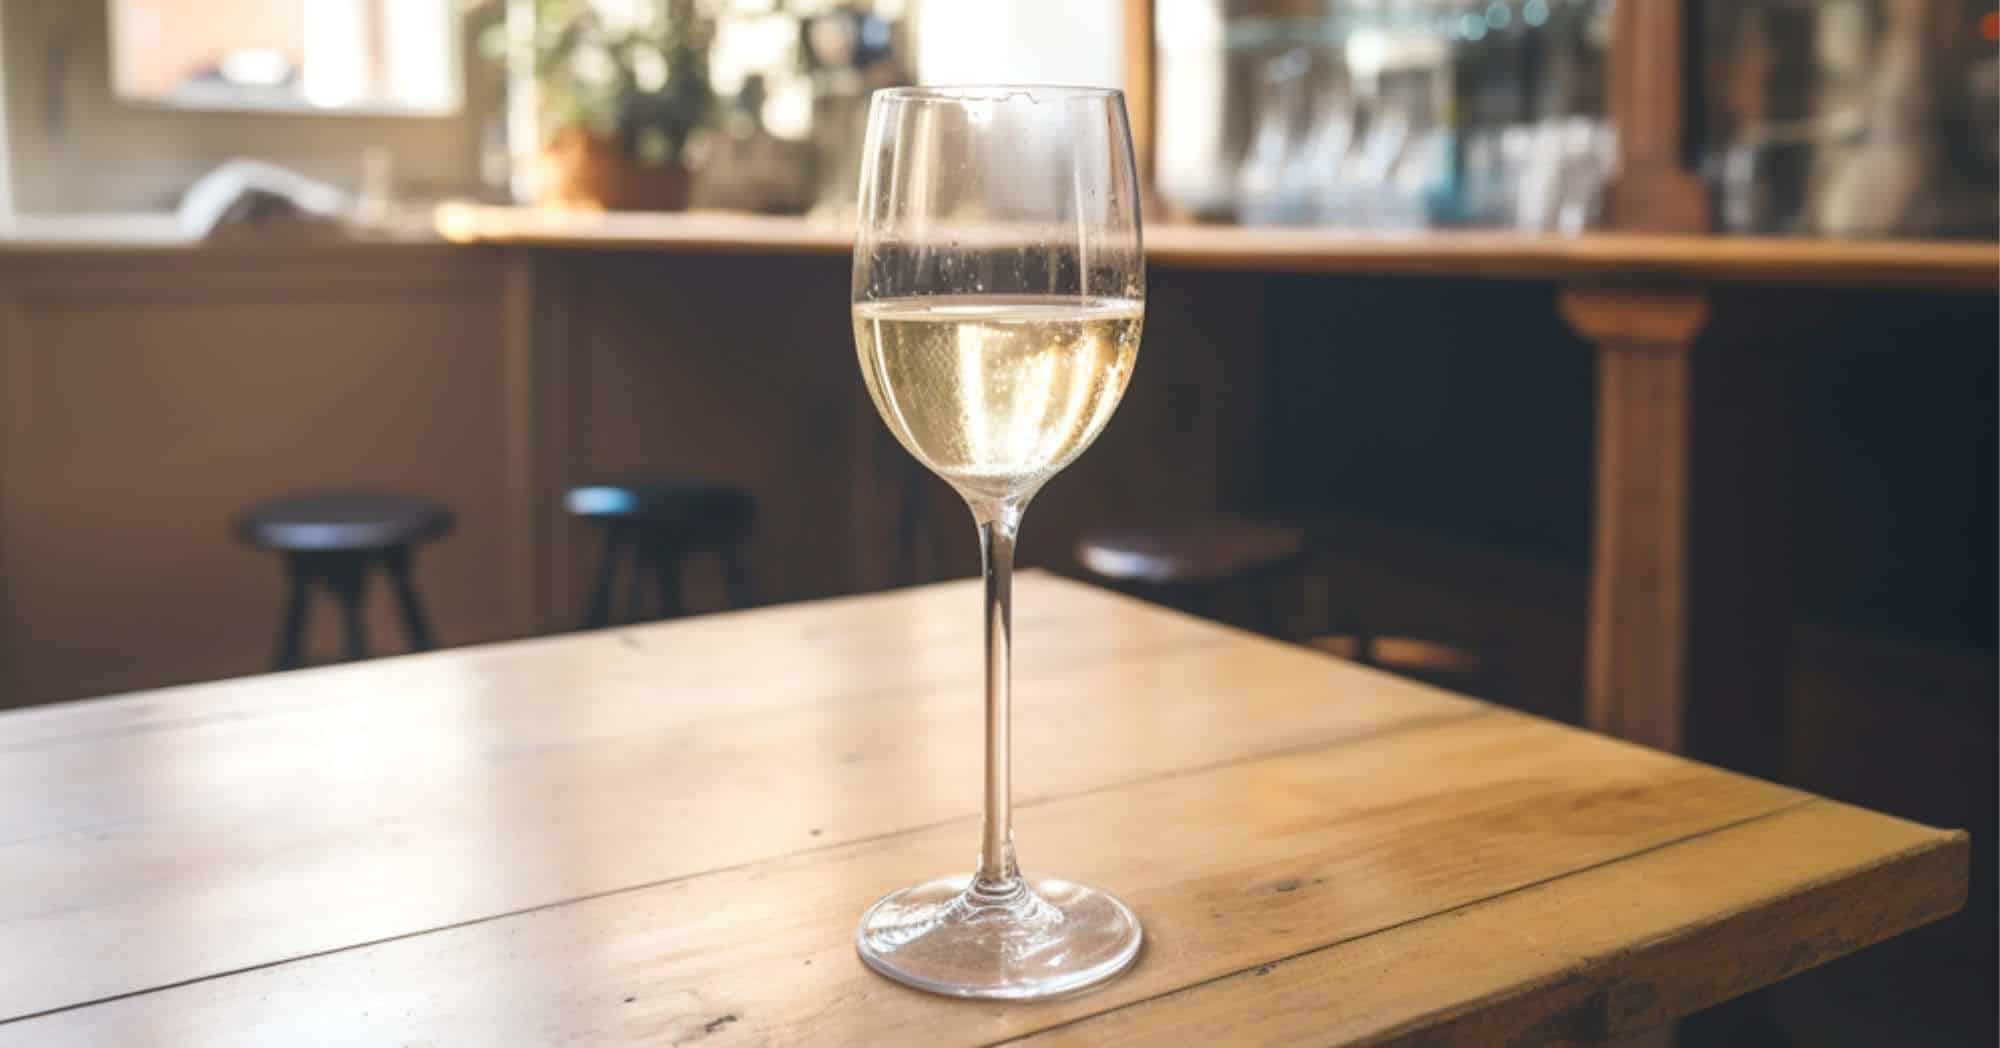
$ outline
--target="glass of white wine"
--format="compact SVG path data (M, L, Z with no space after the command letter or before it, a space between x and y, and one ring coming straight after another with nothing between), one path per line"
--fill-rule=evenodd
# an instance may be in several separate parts
M864 383L888 427L907 450L964 496L978 528L985 579L985 805L982 847L974 874L943 877L890 893L867 909L856 932L859 955L877 972L923 990L968 997L1032 1000L1080 989L1116 975L1135 960L1142 940L1139 921L1120 900L1093 887L1055 878L1024 878L1017 868L1011 830L1009 767L1011 580L1017 530L1029 499L1094 440L1118 405L1135 362L1143 317L1144 271L1137 182L1123 95L1103 88L997 87L884 89L873 96L863 155L853 273L853 323Z

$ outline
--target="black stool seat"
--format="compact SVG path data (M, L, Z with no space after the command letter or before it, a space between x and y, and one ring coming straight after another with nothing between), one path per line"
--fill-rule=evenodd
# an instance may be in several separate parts
M1278 577L1302 564L1309 544L1305 532L1284 525L1237 517L1203 516L1164 520L1142 527L1093 529L1079 537L1073 552L1084 570L1108 583L1201 615L1213 615L1218 597L1231 590L1247 593L1254 601L1256 630L1275 634L1279 629L1279 616L1272 588Z
M446 533L454 522L449 510L434 501L418 497L391 494L358 492L301 495L269 501L252 508L237 519L236 532L250 544L287 552L361 552L421 543Z
M1089 571L1108 580L1164 586L1202 586L1246 580L1294 562L1305 554L1308 540L1300 529L1240 518L1211 517L1161 523L1153 527L1095 529L1080 536L1076 546L1077 560Z
M1212 516L1163 520L1148 527L1095 529L1081 535L1074 552L1085 571L1110 584L1202 614L1213 614L1219 596L1229 590L1247 591L1254 603L1254 629L1275 636L1282 632L1271 587L1303 576L1303 566L1314 549L1326 549L1326 535L1309 533L1305 527L1238 517ZM1450 643L1425 634L1385 633L1353 625L1306 641L1310 646L1365 664L1455 690L1491 695L1498 660L1482 647Z
M571 488L564 496L564 506L572 515L603 527L604 537L597 574L582 615L583 628L609 626L621 562L630 564L623 621L638 621L646 589L651 588L657 616L670 617L681 613L680 566L691 553L714 552L719 559L730 605L740 607L754 602L744 545L755 523L756 499L748 490L729 484L690 476L650 475L607 480Z
M715 541L725 540L751 520L755 510L755 499L746 489L695 477L657 476L611 480L574 487L564 495L565 508L574 516L597 521L631 520L657 525L672 525L715 536Z
M433 648L432 634L411 578L412 551L416 546L446 534L455 523L451 511L437 502L419 497L377 492L299 494L258 504L236 518L234 531L245 543L284 554L288 580L287 606L274 661L277 670L301 666L312 588L317 586L329 592L341 606L345 653L348 659L365 658L367 647L363 610L370 570L379 566L390 582L412 651Z

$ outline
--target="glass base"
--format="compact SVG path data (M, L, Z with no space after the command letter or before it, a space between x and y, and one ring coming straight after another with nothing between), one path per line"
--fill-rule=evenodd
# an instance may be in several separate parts
M1044 998L1084 989L1120 973L1136 959L1143 938L1140 923L1127 906L1106 892L1060 879L1018 881L1018 891L997 897L969 891L969 875L940 878L891 893L876 901L862 916L855 938L860 958L878 973L921 990L961 997L1020 1000Z

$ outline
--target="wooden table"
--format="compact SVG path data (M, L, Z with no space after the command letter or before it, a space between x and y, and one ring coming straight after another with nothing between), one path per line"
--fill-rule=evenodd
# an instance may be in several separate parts
M1146 922L1147 948L1133 972L1082 997L1027 1006L946 1001L869 974L851 949L854 919L879 892L972 862L979 800L978 618L973 582L396 659L14 712L0 726L0 1045L715 1043L1347 1043L1420 1038L1429 1045L1586 1040L1646 1029L1953 912L1966 896L1967 839L1518 714L1037 573L1020 580L1016 828L1028 868L1084 878L1119 892Z

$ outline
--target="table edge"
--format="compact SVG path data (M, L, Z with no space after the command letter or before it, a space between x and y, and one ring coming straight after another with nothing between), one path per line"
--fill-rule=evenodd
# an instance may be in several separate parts
M1574 957L1559 973L1474 996L1418 1019L1370 1031L1358 1041L1314 1040L1311 1029L1294 1030L1296 1043L1353 1044L1483 1044L1496 1035L1494 1020L1501 1017L1503 1029L1555 1031L1556 1026L1582 1037L1556 1040L1622 1040L1960 912L1969 896L1970 834L1963 829L1939 829L1807 793L1796 803L1656 849L1666 851L1811 808L1844 810L1911 827L1922 835L1904 847L1853 866L1807 880L1789 895L1764 898L1718 912L1608 955L1599 967L1583 973L1596 957ZM1657 964L1669 954L1698 948L1702 937L1718 935L1734 922L1800 909L1840 896L1914 878L1913 873L1941 879L1942 893L1933 893L1901 920L1884 920L1861 938L1842 940L1831 954L1791 957L1791 963L1751 980L1725 986L1697 984L1684 988L1676 1008L1642 1015L1641 1022L1621 1022L1618 977ZM1330 958L1335 950L1387 936L1620 865L1650 853L1640 853L1425 916L1421 919L1309 950L995 1043L1010 1046L1048 1046L1095 1025L1121 1021L1138 1009L1177 998L1184 1003L1196 997L1229 992L1241 980L1262 977L1285 965ZM1574 997L1580 983L1589 991L1580 1002L1565 1002L1565 995ZM1308 1013L1304 1003L1290 1014Z

